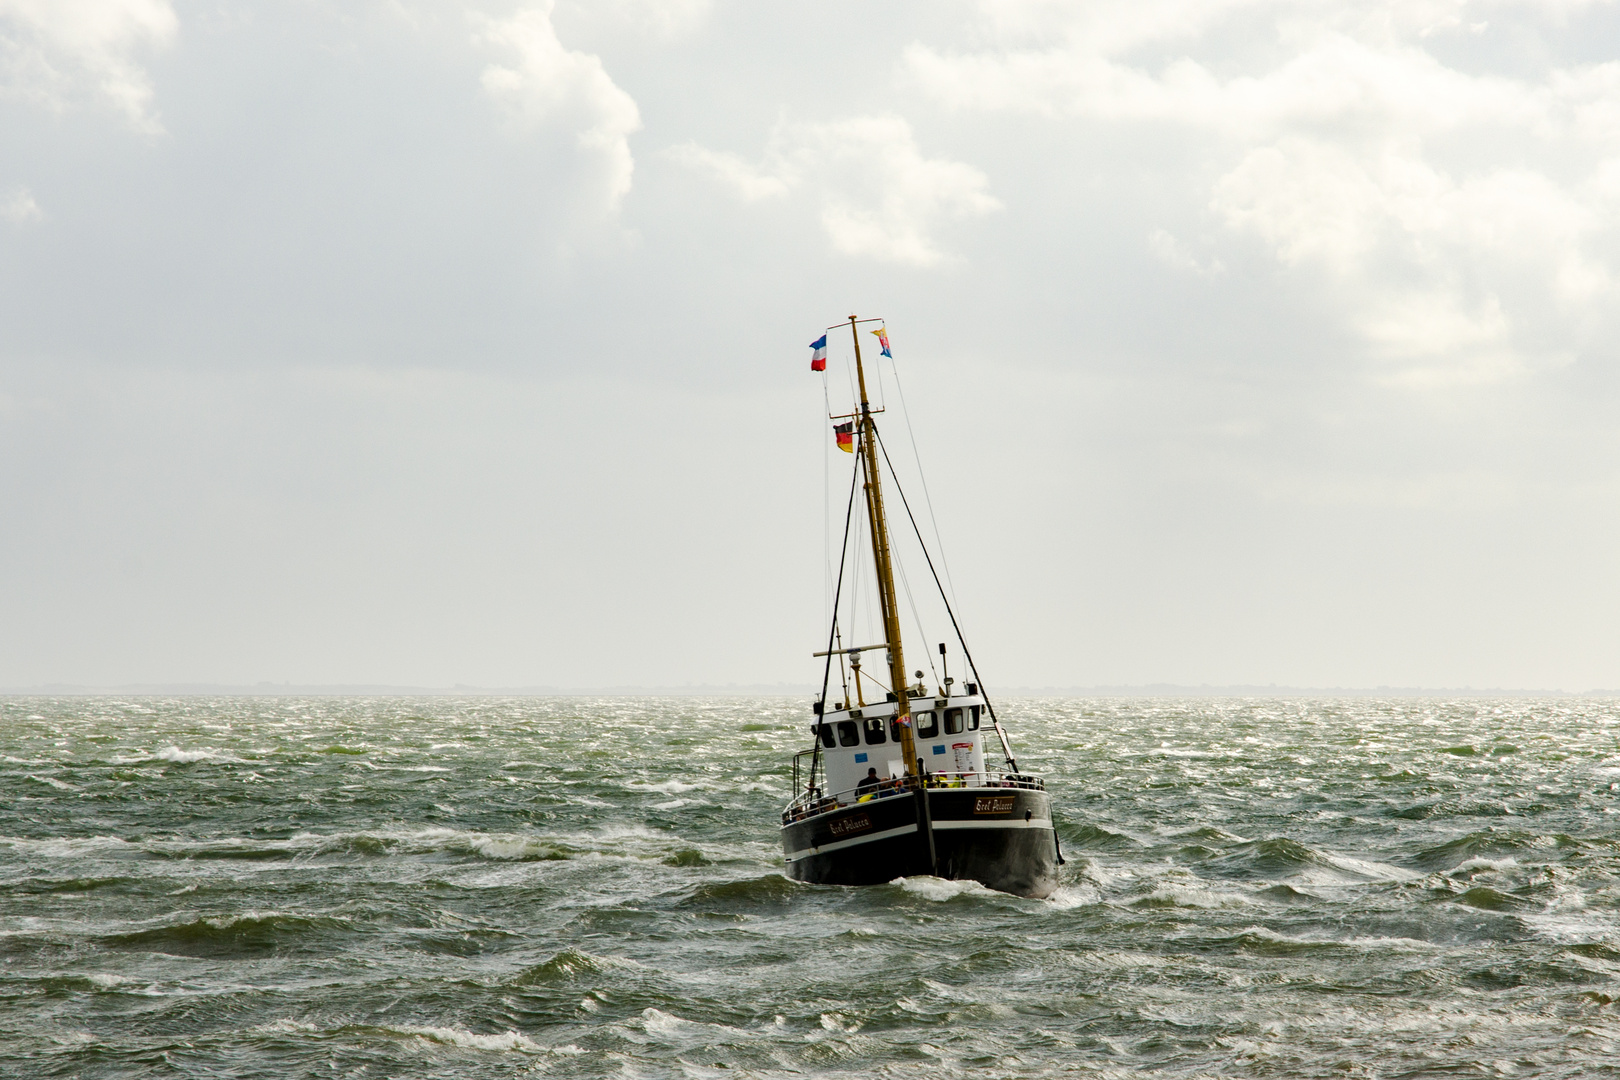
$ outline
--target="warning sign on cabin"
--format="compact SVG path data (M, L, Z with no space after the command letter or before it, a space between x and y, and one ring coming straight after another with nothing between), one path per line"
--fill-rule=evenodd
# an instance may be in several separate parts
M981 815L1007 814L1012 811L1015 800L1013 796L993 796L991 797L980 797L975 800L974 814Z

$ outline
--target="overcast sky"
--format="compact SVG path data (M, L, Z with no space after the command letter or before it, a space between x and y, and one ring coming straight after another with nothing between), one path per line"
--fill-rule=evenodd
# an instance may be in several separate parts
M0 0L0 686L166 682L562 685L813 682L824 629L824 469L845 481L806 344L850 312L886 318L970 641L990 685L1231 684L1620 688L1620 7L1598 2L1002 0L786 5L707 0L491 3L418 0Z

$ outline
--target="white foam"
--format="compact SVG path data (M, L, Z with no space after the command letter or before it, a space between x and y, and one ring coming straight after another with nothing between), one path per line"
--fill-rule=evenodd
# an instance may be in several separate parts
M96 1041L95 1037L88 1031L69 1031L67 1032L53 1033L48 1036L51 1040L59 1045L68 1046L78 1046L92 1043Z
M254 1027L251 1031L264 1033L284 1033L307 1034L316 1033L322 1030L315 1025L304 1021L294 1020L290 1018L280 1018Z
M945 901L967 893L1005 899L1008 894L992 891L976 881L967 880L963 881L942 879L934 877L902 877L894 880L903 890L931 901Z
M435 1042L464 1048L491 1051L513 1051L538 1054L543 1048L522 1034L511 1030L494 1034L482 1035L457 1027L421 1026L389 1026L382 1029L400 1034L426 1039Z
M1094 904L1101 901L1101 893L1096 887L1085 884L1061 886L1045 899L1046 906L1053 910L1065 910L1076 907Z
M678 780L673 779L654 784L632 783L626 786L668 794L678 794L697 789L700 785L693 783L688 783Z
M1467 860L1455 867L1453 872L1458 871L1503 871L1519 865L1517 859L1511 857L1494 860L1481 857L1476 857Z
M26 779L47 785L58 790L69 791L75 791L80 790L76 787L51 777L44 777L31 774L27 774Z
M1404 881L1423 877L1421 873L1384 863L1335 855L1323 855L1323 859L1337 868L1360 877L1375 881Z
M133 756L123 755L116 756L110 759L112 763L121 765L138 764L155 761L163 761L180 764L186 764L202 762L219 763L244 763L242 759L224 751L209 748L192 750L182 749L174 744L149 753L141 753Z
M54 838L42 840L0 837L0 844L10 845L17 850L33 855L52 858L76 858L91 854L121 849L134 850L137 846L119 838L108 836L95 836L72 838Z
M699 1037L712 1038L716 1032L734 1036L744 1036L746 1032L726 1025L687 1020L650 1006L642 1012L641 1026L648 1036L662 1039Z
M820 1013L819 1020L824 1030L846 1034L852 1034L860 1030L862 1024L857 1021L848 1021L840 1012Z
M506 860L521 859L529 859L557 854L558 850L554 845L537 839L518 836L488 836L471 841L470 846L474 851L489 858Z
M1130 903L1151 902L1168 902L1177 906L1204 909L1217 909L1251 907L1258 903L1253 897L1242 893L1221 891L1213 888L1172 884L1164 884L1156 887L1145 896L1134 898Z

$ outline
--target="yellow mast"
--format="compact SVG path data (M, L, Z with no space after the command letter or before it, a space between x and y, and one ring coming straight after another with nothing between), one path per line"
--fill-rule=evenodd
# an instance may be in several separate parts
M891 686L897 700L896 720L904 721L910 714L890 546L882 500L875 438L861 355L856 316L852 314L849 318L852 332L860 395L860 433L865 479L864 485L890 672ZM913 729L909 722L901 722L899 726L906 775L916 775L916 756Z

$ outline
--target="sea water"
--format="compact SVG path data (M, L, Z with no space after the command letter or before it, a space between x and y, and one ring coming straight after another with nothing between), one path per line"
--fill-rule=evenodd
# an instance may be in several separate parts
M0 706L0 1074L19 1077L1038 1077L1347 1077L1596 1076L1620 1074L1620 703L1591 700L1009 700L1001 704L1021 767L1047 775L1067 862L1058 894L1041 902L925 877L860 889L801 885L784 877L776 829L791 753L809 746L807 702L776 699L9 698Z

